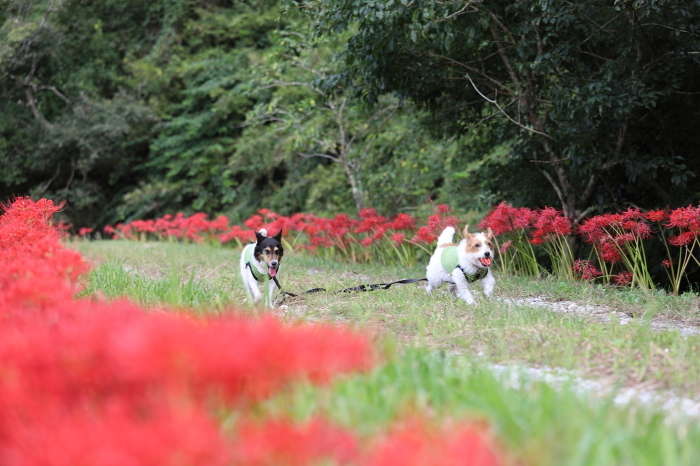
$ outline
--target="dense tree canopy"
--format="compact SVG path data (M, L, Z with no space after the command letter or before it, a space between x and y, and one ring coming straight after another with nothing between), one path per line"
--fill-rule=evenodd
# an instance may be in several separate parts
M515 2L497 0L446 2L395 0L324 0L317 2L271 0L9 0L0 4L0 198L27 194L69 201L64 214L78 228L184 210L243 217L264 206L285 213L311 211L320 214L373 206L385 214L422 207L429 198L462 209L484 209L500 199L528 206L560 205L574 218L596 209L689 204L698 194L700 74L700 2L604 0Z
M347 93L341 83L326 79L338 73L332 54L343 46L343 36L315 42L306 39L307 21L298 14L282 14L277 1L148 0L13 0L0 6L1 38L0 63L0 151L5 168L0 175L0 196L29 194L69 200L65 213L76 226L89 226L182 210L245 216L261 206L287 213L302 210L320 212L354 210L370 204L387 213L413 207L441 194L443 161L455 155L456 143L433 138L419 125L420 114L403 107L396 97L386 97L381 106L371 106Z
M346 74L370 101L387 93L397 93L431 109L435 124L446 135L460 135L477 130L491 146L508 142L511 155L507 163L484 164L482 176L492 181L491 188L502 190L535 206L555 195L567 215L578 219L593 207L621 207L629 203L645 206L689 203L697 192L696 174L700 166L698 133L700 94L700 2L647 0L519 1L494 0L441 2L426 1L328 0L294 4L308 10L319 33L334 34L349 28L353 31L345 50ZM537 189L536 185L548 185L550 193Z

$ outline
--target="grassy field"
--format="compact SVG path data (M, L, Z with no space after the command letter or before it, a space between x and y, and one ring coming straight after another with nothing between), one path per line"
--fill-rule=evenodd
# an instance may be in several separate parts
M653 330L651 323L692 325L700 320L699 297L692 293L675 298L659 292L628 291L583 284L499 276L493 301L477 295L478 305L469 307L446 292L428 296L421 285L394 285L391 289L362 293L333 293L348 286L424 277L424 268L393 268L349 264L288 252L279 278L286 290L296 293L320 286L332 291L285 299L284 306L273 312L292 321L331 321L373 330L379 344L395 355L371 373L346 379L324 388L298 387L259 408L303 419L320 412L360 432L369 433L410 411L419 410L443 419L486 419L517 465L617 465L700 464L700 425L696 419L672 418L655 406L621 407L613 403L615 388L633 387L697 399L700 392L700 334L683 335L677 330ZM231 306L248 308L238 274L239 250L192 244L105 241L70 243L96 265L82 294L109 297L127 296L145 305L167 304L204 313L221 313ZM599 380L612 389L601 393L580 394L573 385L556 388L522 377L515 382L490 370L495 365L565 369L579 377ZM634 317L624 324L613 316L559 312L529 305L524 298L544 297L551 303L571 302L601 306Z

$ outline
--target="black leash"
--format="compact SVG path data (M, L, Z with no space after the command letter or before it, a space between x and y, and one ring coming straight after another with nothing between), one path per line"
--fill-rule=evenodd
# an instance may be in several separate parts
M383 283L362 285L346 288L335 292L338 293L361 292L373 291L377 289L381 289L385 290L390 288L393 284L408 284L423 281L427 281L427 278L422 278L418 279L404 279L388 283ZM300 295L285 291L282 288L276 277L272 277L272 278L276 285L286 296L297 297ZM307 294L328 291L326 288L312 288L300 294Z
M427 281L427 278L421 278L419 279L404 279L388 283L369 284L346 288L342 290L337 291L337 293L361 292L372 291L377 289L381 289L385 290L390 288L393 284L408 284L423 281ZM276 276L269 277L274 281L279 290L287 296L296 297L301 295L288 292L283 290ZM312 288L300 294L307 294L329 291L324 288ZM247 261L246 266L251 272L256 281L260 281L253 271L253 266Z
M361 292L373 291L379 289L384 290L388 289L395 284L409 284L424 281L428 281L427 278L420 278L418 279L403 279L388 283L369 284L346 288L335 292L338 293ZM269 277L272 279L278 288L285 296L298 297L304 294L309 294L319 292L327 292L328 290L324 288L315 288L307 290L300 294L291 293L283 290L276 276ZM480 270L477 274L469 275L458 264L457 268L461 270L469 283L482 279L488 273L488 269ZM249 268L255 279L259 281L253 272L251 264L246 262L246 267Z

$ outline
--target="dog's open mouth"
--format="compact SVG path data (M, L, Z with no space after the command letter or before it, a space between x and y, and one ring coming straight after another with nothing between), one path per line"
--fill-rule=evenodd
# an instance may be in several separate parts
M277 267L269 267L268 270L268 272L271 277L275 277L277 272Z
M482 265L486 267L489 267L491 264L493 259L485 257L479 259Z

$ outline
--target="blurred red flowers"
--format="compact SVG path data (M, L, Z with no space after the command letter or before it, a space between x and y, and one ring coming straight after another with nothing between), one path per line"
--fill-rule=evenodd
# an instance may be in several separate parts
M337 464L391 464L379 461L386 446L359 441L356 435L318 418L304 425L284 420L264 420L254 423L248 419L249 408L299 378L322 384L338 374L369 369L376 360L368 337L344 328L317 324L313 326L285 325L273 317L249 318L234 313L218 318L197 318L164 310L145 311L125 301L105 302L74 298L79 275L89 269L79 253L61 247L58 230L50 224L51 215L61 208L50 201L19 198L6 207L0 223L0 464L11 466L140 465L305 465L331 461ZM476 430L460 439L452 432L444 439L426 434L422 441L432 454L429 464L452 464L465 453L484 461L464 464L497 465L490 441ZM223 410L238 410L236 428L224 432L216 419ZM393 448L415 448L416 439L393 439Z

